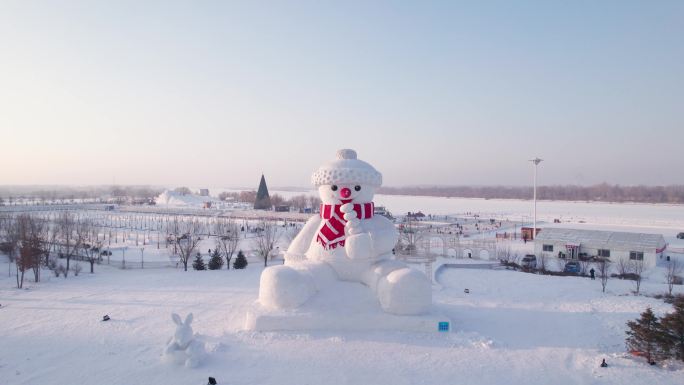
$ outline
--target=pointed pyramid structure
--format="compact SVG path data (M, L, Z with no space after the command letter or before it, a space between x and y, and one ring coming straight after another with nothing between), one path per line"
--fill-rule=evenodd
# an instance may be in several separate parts
M254 205L254 209L265 210L271 210L272 206L270 198L266 184L264 175L262 174L255 201Z

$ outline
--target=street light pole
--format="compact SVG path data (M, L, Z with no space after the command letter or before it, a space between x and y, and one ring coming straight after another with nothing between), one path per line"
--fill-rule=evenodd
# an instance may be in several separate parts
M536 192L537 184L537 168L538 164L543 160L535 156L535 158L529 161L533 163L534 167L533 188L533 219L532 240L536 239L536 215L537 207L536 200L537 190Z

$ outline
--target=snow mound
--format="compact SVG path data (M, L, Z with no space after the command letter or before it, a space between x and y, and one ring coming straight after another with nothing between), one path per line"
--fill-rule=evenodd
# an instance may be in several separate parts
M202 207L206 202L210 202L214 200L213 198L206 196L201 196L193 194L188 194L184 195L180 193L170 190L166 190L154 199L157 205L174 206L191 206Z

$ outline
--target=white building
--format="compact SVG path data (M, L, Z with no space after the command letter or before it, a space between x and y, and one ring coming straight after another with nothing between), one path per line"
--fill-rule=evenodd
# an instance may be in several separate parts
M577 259L583 257L606 257L615 263L618 259L633 260L643 260L646 268L655 267L657 259L661 257L667 245L662 235L654 234L620 232L553 228L542 228L535 240L535 255L539 256L543 255L571 259Z

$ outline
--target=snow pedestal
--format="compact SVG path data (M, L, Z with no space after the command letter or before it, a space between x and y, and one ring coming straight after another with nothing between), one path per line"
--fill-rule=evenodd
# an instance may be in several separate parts
M369 288L362 284L353 282L339 281L320 291L307 302L298 308L289 310L273 309L262 306L259 302L255 302L253 306L247 313L245 323L245 329L255 331L397 331L420 332L438 332L439 323L450 321L447 317L438 313L434 309L428 313L420 315L396 315L387 313L382 310L377 298Z

